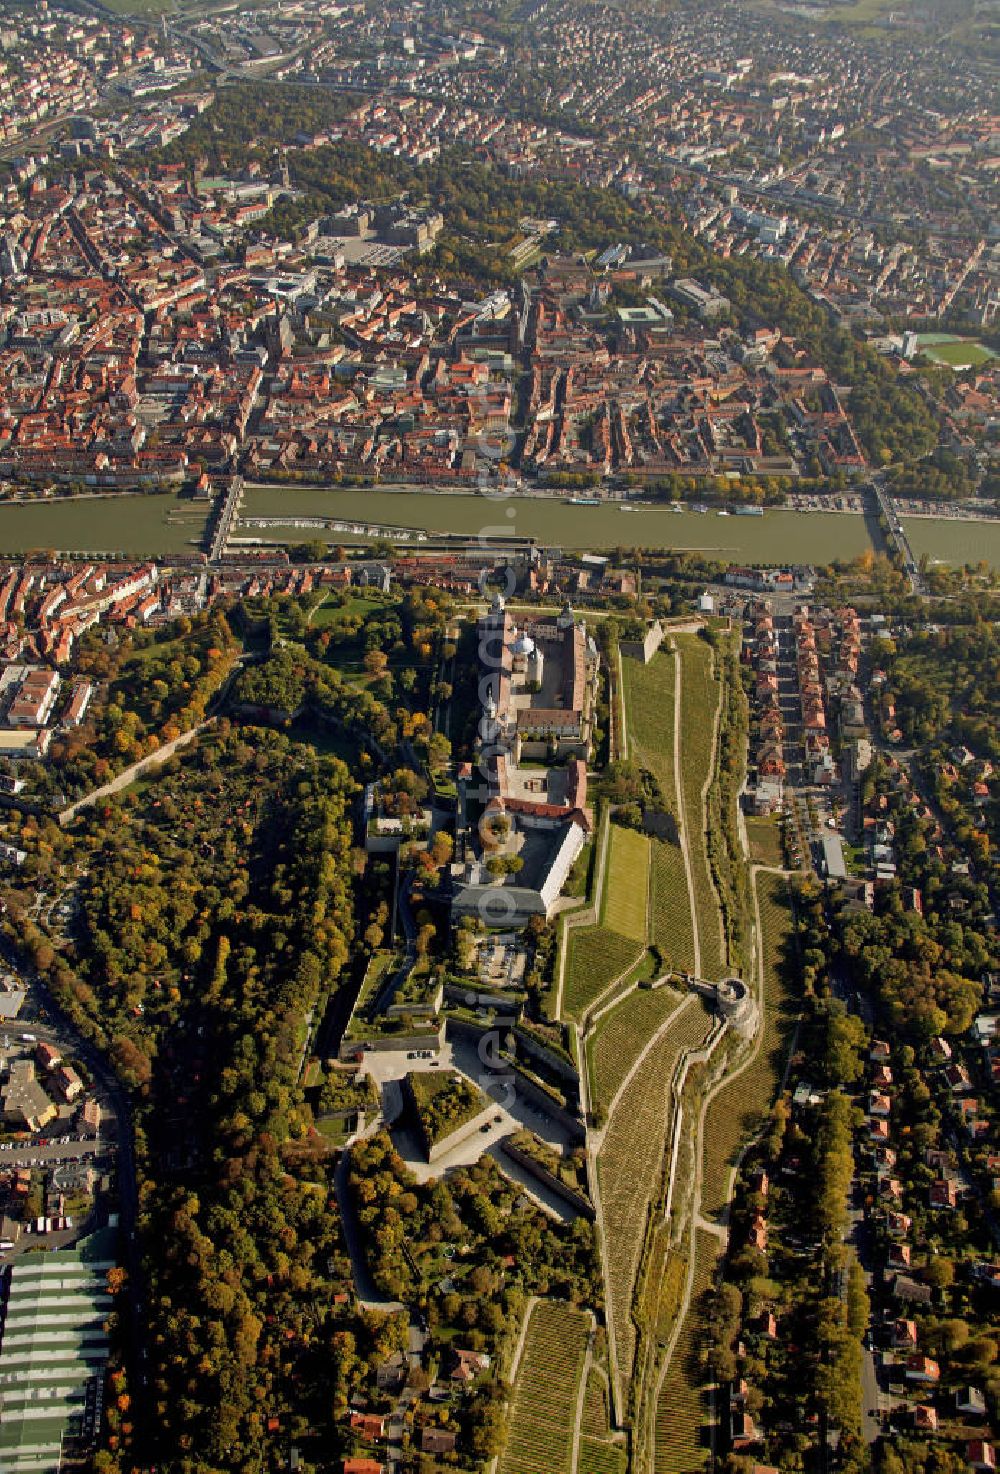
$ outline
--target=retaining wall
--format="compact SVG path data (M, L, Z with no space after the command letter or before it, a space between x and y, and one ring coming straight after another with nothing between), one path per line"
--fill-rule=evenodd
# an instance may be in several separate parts
M594 1206L588 1197L570 1187L547 1169L527 1152L516 1146L509 1138L504 1138L501 1143L501 1149L548 1190L558 1196L582 1216L593 1222L596 1215Z

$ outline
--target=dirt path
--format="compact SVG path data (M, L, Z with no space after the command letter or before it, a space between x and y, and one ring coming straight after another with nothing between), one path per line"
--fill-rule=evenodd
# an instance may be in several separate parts
M588 1336L588 1340L584 1364L579 1387L573 1430L572 1447L570 1467L571 1474L575 1474L578 1466L581 1436L582 1422L584 1414L587 1383L592 1361L592 1352L594 1328L592 1323Z
M511 1388L515 1384L517 1374L522 1356L531 1316L535 1307L539 1302L539 1297L533 1294L527 1302L517 1342L513 1353L508 1381Z
M214 721L214 715L209 715L204 720L135 762L107 783L87 794L65 808L56 816L62 828L80 812L104 798L121 792L145 772L168 761L174 754L187 746ZM214 713L222 707L233 684L242 670L251 661L249 656L239 655L209 699L209 707Z
M695 993L687 993L668 1016L652 1034L619 1085L607 1109L607 1125L592 1132L595 1139L595 1151L599 1152L609 1125L624 1093L642 1067L651 1050L657 1045L681 1013L699 1002Z
M178 751L189 745L208 726L211 718L193 727L133 764L107 783L76 801L58 814L59 826L65 826L80 812L105 798L121 792L149 769L163 764Z

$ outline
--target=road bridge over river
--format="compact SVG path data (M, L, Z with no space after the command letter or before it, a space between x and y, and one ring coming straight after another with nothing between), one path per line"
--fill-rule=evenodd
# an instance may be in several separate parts
M890 544L900 555L914 594L923 594L925 590L924 581L913 553L909 540L890 495L886 489L883 475L873 476L870 486L875 498L880 518Z

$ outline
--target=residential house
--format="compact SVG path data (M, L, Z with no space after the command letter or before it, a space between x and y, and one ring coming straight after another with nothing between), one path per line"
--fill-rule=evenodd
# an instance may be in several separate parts
M986 1407L985 1398L981 1390L972 1386L967 1386L958 1392L955 1399L957 1412L967 1418L983 1419L986 1415Z
M482 1371L490 1366L490 1357L484 1353L460 1348L453 1348L455 1363L450 1374L452 1381L471 1382Z
M366 1442L373 1442L384 1438L384 1419L382 1415L365 1412L356 1412L351 1415L350 1424L352 1431L356 1433Z
M940 1208L954 1210L958 1204L958 1187L953 1179L941 1178L932 1183L929 1190L929 1203L932 1208Z
M455 1449L456 1439L456 1434L452 1431L436 1427L423 1427L420 1446L422 1452L435 1455L452 1453Z

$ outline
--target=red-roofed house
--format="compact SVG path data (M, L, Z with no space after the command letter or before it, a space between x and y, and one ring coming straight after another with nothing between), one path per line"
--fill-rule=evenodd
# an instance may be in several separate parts
M352 1413L350 1423L351 1429L358 1434L368 1443L384 1437L384 1419L382 1415L371 1413Z

